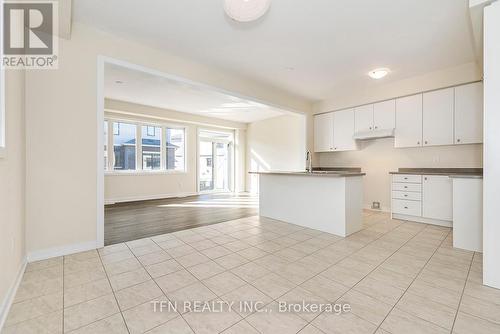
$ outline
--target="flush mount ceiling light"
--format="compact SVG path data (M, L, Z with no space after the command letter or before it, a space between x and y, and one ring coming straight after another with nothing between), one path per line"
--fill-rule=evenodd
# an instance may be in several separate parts
M388 68L380 68L372 70L368 74L369 76L374 79L381 79L387 75L390 71Z
M256 20L264 15L269 9L271 0L224 0L224 8L227 15L231 18L236 21L243 22L250 22Z

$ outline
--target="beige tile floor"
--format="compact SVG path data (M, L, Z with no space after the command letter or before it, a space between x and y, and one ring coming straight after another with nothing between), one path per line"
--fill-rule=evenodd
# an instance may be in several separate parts
M313 334L318 333L449 333L472 334L500 333L500 291L481 285L481 254L452 248L451 229L441 227L391 220L384 214L364 212L364 230L345 238L259 217L252 217L110 246L101 249L33 263L28 265L2 333L133 333L270 333L274 334L291 333ZM341 315L324 312L253 312L237 309L226 309L222 312L153 312L152 300L190 301L256 301L264 303L269 310L275 310L280 301L350 304L352 310Z

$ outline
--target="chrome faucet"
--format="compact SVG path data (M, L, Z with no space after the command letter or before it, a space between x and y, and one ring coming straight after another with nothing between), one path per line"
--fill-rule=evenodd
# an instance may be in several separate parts
M308 167L305 169L310 173L312 173L313 172L312 167L312 156L310 151L308 150L307 149L306 158L306 162L308 163Z

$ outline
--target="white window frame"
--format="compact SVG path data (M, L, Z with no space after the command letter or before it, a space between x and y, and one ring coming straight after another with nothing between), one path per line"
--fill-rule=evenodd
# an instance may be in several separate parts
M105 168L105 174L113 174L115 173L119 174L136 173L138 170L139 145L138 144L139 139L137 137L139 131L138 126L135 121L125 120L116 120L105 117L104 121L108 121L108 165L106 170ZM136 126L136 151L135 149L136 154L135 158L136 162L135 164L136 168L135 170L115 170L114 167L115 162L114 147L114 135L115 137L114 128L114 124L119 122L124 123L130 124ZM111 131L111 135L109 135L109 131Z
M188 174L187 161L187 136L188 131L187 126L176 124L151 121L130 119L126 118L109 117L105 116L103 120L108 121L108 128L113 134L113 124L118 122L136 125L136 170L114 170L114 135L108 136L108 147L112 147L111 152L108 148L108 168L104 171L106 175L140 175L163 174ZM160 127L162 132L161 145L161 169L151 170L144 170L142 164L142 126L149 126ZM182 129L184 132L184 145L183 149L184 157L184 165L182 170L166 169L166 128L175 129Z
M163 170L168 172L171 173L187 173L187 127L183 126L175 125L169 125L167 124L162 127L162 135L163 139L162 144L162 162L164 165L162 166ZM184 148L183 146L184 165L182 170L168 169L166 169L166 162L167 158L166 155L167 133L166 129L182 129L184 132Z
M6 153L6 115L5 92L6 88L5 87L5 70L3 66L3 62L0 58L0 158L5 157ZM3 57L3 22L0 26L0 56ZM3 21L3 9L4 5L3 2L0 2L0 17Z
M158 172L163 170L165 166L163 161L164 159L164 151L163 153L162 149L164 146L164 139L165 137L163 133L165 131L164 127L156 125L152 125L151 123L139 125L137 126L141 128L138 131L138 135L140 135L140 154L138 154L138 159L140 163L140 167L139 171L149 172ZM160 169L156 169L146 170L144 169L143 160L143 155L142 134L143 136L142 130L142 126L146 126L146 136L150 136L148 132L150 127L155 128L160 128L161 135L160 140ZM155 132L156 134L156 129Z

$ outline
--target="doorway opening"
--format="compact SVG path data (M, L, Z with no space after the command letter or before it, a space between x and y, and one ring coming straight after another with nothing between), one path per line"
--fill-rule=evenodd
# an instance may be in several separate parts
M199 156L198 159L198 189L200 193L230 192L234 191L234 134L229 132L219 132L207 130L199 130L198 137Z

